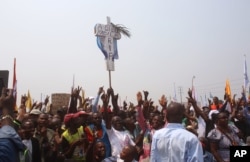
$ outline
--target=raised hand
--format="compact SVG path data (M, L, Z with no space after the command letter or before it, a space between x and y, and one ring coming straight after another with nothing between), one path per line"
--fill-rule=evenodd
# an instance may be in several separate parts
M112 96L114 95L114 90L112 88L108 88L107 91L107 95Z
M15 107L15 101L13 95L13 90L11 89L6 89L5 86L2 90L2 94L0 98L0 106L1 112L4 107L5 109L6 110L13 111Z
M25 94L21 96L21 105L25 105L26 102L28 98L26 95L27 94Z
M82 89L83 88L78 86L75 92L76 93L76 97L78 97L80 92Z
M139 92L137 94L137 99L138 105L142 105L143 103L142 94L143 93Z
M123 101L123 107L126 108L128 104L127 103L126 101Z
M73 87L71 90L71 96L74 97L78 98L80 92L82 88L78 86L78 87L74 89Z
M99 86L98 95L102 95L100 94L104 93L104 86L100 87Z
M118 103L119 95L120 94L117 94L113 96L112 101Z
M209 98L208 101L209 105L213 104L212 103L212 102Z
M40 103L36 104L35 109L37 109L41 110L42 106L42 102L38 102Z
M232 106L236 106L236 99L235 101L236 94L234 94L232 100Z
M149 92L147 91L143 91L144 95L144 99L147 100L148 98Z
M129 102L129 109L134 109L135 108L133 103L131 102Z
M103 93L101 97L102 100L104 105L107 106L108 106L109 100L109 96L110 95Z
M163 94L159 100L159 104L163 107L166 107L168 102L166 96L164 95Z
M44 103L46 106L49 101L49 96L47 95L44 101Z
M36 107L37 105L37 101L35 101L34 103L33 101L32 108L32 109Z
M188 91L188 95L187 99L189 103L194 104L196 104L196 100L192 97L192 90L190 88Z

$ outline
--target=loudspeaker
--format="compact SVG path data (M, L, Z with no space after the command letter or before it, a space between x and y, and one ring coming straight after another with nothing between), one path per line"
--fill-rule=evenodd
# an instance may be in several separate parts
M2 92L2 88L4 87L8 88L8 84L9 72L8 70L0 70L0 95Z

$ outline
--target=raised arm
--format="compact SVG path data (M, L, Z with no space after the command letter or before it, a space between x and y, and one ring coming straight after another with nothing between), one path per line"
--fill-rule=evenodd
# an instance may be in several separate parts
M227 107L228 102L229 103L231 107L232 103L231 105L231 100L229 96L230 95L225 94L225 101L221 108L218 110L221 112L225 111Z
M71 94L70 103L68 110L67 114L68 113L76 113L77 111L77 102L79 95L79 91L80 93L81 89L78 85L78 88L74 89L72 88Z
M191 103L194 108L196 114L201 116L205 121L208 121L209 120L208 116L206 116L203 112L198 106L196 101L192 96L192 91L190 88L188 91L188 96L190 97L187 97L189 103Z
M27 96L25 94L21 96L21 103L19 107L19 112L17 118L17 120L22 121L24 117L24 116L26 113L26 104L25 104L27 100Z
M119 105L118 107L118 102L119 94L116 94L115 96L113 89L111 88L109 88L111 99L112 104L113 108L114 115L117 115L120 110Z
M11 88L8 93L5 87L2 89L2 93L0 99L0 114L2 117L1 126L6 125L13 126L13 119L14 121L13 116L15 114L13 114L15 106L15 102Z
M101 88L100 86L97 94L97 95L94 100L94 102L92 106L92 112L94 113L98 112L98 107L97 109L98 105L99 99L101 95L104 91L103 87L104 89L103 85Z
M159 100L159 104L161 105L162 109L162 110L166 109L167 105L168 102L166 97L164 96L166 95L162 95L160 99Z
M102 105L104 110L103 114L103 118L106 124L106 128L109 129L111 129L111 120L110 115L108 111L108 109L109 99L111 94L111 90L109 88L107 91L107 94L103 93L101 97L102 101L103 101L103 105Z

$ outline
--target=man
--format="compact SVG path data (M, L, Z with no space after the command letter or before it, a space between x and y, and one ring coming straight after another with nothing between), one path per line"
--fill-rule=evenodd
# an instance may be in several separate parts
M118 157L118 159L122 150L125 146L132 145L134 146L135 144L130 135L128 131L124 130L122 120L119 116L114 116L112 119L112 128L110 125L106 125L107 129L107 133L110 141L112 153L111 152L112 156Z
M102 161L100 162L138 162L134 159L137 157L137 151L136 147L131 145L126 145L128 146L125 146L122 150L120 154L120 158L118 158L114 156L113 156L106 158Z
M34 124L31 119L27 119L23 121L21 125L21 131L20 129L22 140L22 141L27 148L30 154L29 153L31 161L32 162L41 162L41 156L40 147L38 139L37 139L33 137L34 129Z
M100 162L105 158L106 154L105 144L101 141L97 141L97 143L96 141L93 149L93 158L92 162Z
M137 162L135 159L137 155L137 151L135 146L129 145L127 146L125 146L120 154L120 158L125 162Z
M52 151L51 148L52 148L51 146L53 145L54 137L55 132L51 129L48 128L48 114L42 113L40 113L38 118L37 121L37 128L36 126L34 134L33 136L38 139L40 147L41 153L42 162L50 161Z
M167 114L166 116L168 123L166 127L155 132L152 143L151 150L151 162L203 162L203 156L202 147L197 137L192 133L186 130L182 124L182 120L184 116L185 109L183 105L179 103L171 102L167 108Z
M111 155L119 159L121 157L119 157L122 150L125 146L132 145L134 146L135 144L130 135L129 136L129 132L124 129L123 124L122 118L116 115L119 111L119 109L117 106L117 100L118 96L115 96L113 93L113 89L108 89L107 94L103 94L102 96L104 111L104 118L107 130L108 137L111 145ZM108 114L108 107L109 99L110 95L111 95L113 107L113 112L116 114L111 119L109 115Z
M112 156L111 155L111 147L109 139L104 122L102 122L102 117L101 113L97 112L99 113L93 113L92 116L92 120L93 122L86 127L85 126L85 130L84 130L87 136L89 142L93 142L94 141L94 137L96 134L96 138L101 141L105 144L106 153L106 157Z

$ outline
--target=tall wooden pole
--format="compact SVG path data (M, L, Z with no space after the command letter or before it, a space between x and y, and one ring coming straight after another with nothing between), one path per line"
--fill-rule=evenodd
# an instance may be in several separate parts
M111 89L111 71L109 69L109 86Z

